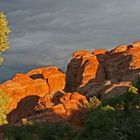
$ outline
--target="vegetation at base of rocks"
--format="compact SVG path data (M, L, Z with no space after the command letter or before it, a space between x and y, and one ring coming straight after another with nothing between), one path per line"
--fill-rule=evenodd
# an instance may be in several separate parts
M140 92L140 76L138 76L138 79L134 86L134 87L138 89L138 92Z
M47 123L49 124L43 123L45 124L34 124L30 125L14 126L4 126L4 139L7 140L72 140L75 135L76 131L69 124L57 123Z
M91 109L95 109L99 107L101 103L101 101L95 96L91 97L89 100L89 104L86 105L87 108L91 110Z
M8 114L8 110L6 104L7 106L8 101L8 97L1 91L0 92L0 125L7 124L8 123L7 120L7 116L6 115Z
M90 104L87 106L90 111L86 124L84 128L75 129L75 128L69 125L63 124L62 123L58 124L28 125L24 125L20 127L18 126L6 126L4 130L5 134L5 140L18 140L16 139L25 140L31 139L38 140L47 140L45 139L52 140L139 140L140 136L140 94L139 89L140 79L138 79L138 81L135 85L131 86L130 87L129 91L120 96L108 99L102 99L100 102L96 97L92 97L90 100Z
M123 94L123 95L117 97L106 99L102 99L100 105L94 109L91 109L85 128L76 136L75 140L139 140L140 136L140 95L138 87L139 87L140 79L138 78L136 85L130 86L130 88L128 92ZM92 105L93 103L94 102L89 103Z
M10 32L10 29L8 27L8 21L4 13L2 12L0 12L0 54L9 48L9 45L8 36ZM0 65L3 61L3 58L4 57L0 56Z
M108 109L108 107L104 110L102 109L94 111L92 110L88 119L86 126L83 131L79 133L75 140L90 140L94 139L95 140L139 140L140 134L140 117L139 119L140 113L137 111L132 111L127 114L127 115L120 111L116 111L113 109L109 107Z

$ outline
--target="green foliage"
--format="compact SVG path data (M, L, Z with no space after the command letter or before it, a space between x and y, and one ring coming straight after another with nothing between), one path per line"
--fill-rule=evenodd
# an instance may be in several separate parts
M93 97L89 99L89 104L85 106L89 109L96 109L100 106L101 102L97 97L93 96Z
M0 53L8 49L9 47L8 36L10 32L10 29L8 27L8 22L6 17L4 13L2 12L0 12ZM3 59L0 55L0 65L3 61Z
M77 132L73 130L71 126L67 124L53 123L47 123L49 124L43 123L45 124L34 124L30 125L14 126L5 126L4 131L4 139L9 140L41 140L72 140L74 136L76 133Z
M129 116L125 116L125 119L124 117L124 113L121 111L115 111L111 109L105 111L102 109L94 111L91 112L86 125L85 129L77 136L76 140L80 139L83 140L139 140L140 134L140 117L139 119L140 113L137 111L135 111L129 112Z
M139 92L140 90L140 77L139 75L136 83L134 86L138 89Z
M8 114L7 104L8 102L8 98L1 90L0 92L0 125L7 124L7 123L6 117L7 119L6 115Z
M106 111L115 111L115 108L109 105L106 106L101 108L101 110Z
M112 132L113 130L113 124L114 126L116 122L114 120L114 115L115 117L114 113L115 113L114 111L109 109L110 110L105 110L101 108L101 109L94 111L95 110L91 111L91 112L87 121L87 123L85 129L75 138L78 140L78 139L85 140L105 140L107 139L112 140L114 137L114 133Z
M101 102L102 102L102 106L106 106L109 105L115 108L116 109L121 109L122 108L122 104L123 104L122 100L120 96L113 98L102 99Z
M138 90L137 87L130 85L129 90L129 92L134 94L138 94Z

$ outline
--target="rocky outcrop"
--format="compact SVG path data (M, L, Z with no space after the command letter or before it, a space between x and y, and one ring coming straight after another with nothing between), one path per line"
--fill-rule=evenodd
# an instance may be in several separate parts
M34 69L30 71L26 74L17 74L13 79L6 82L0 85L0 89L9 97L8 109L10 112L8 115L8 121L11 123L15 123L19 122L23 120L32 121L40 122L47 121L67 121L73 124L80 125L84 122L84 118L88 111L84 105L89 103L86 98L96 96L100 99L101 98L108 98L120 95L128 91L130 85L136 82L137 77L140 75L140 42L135 42L129 45L121 45L109 51L102 49L91 52L85 50L77 51L74 53L67 67L66 76L62 71L56 67L46 67Z
M0 85L0 90L2 90L9 98L8 110L10 111L14 110L17 106L18 102L20 102L20 100L22 100L26 97L31 96L35 96L42 97L47 93L53 90L63 90L65 86L65 74L56 67L43 67L45 68L40 68L32 70L26 74L17 74L13 79L6 82Z
M52 108L57 105L59 104L63 104L64 105L68 102L74 100L79 104L81 104L81 106L88 103L88 102L85 96L84 96L77 92L69 93L71 92L66 93L62 91L56 91L58 92L54 92L50 97L50 94L45 95L44 97L40 98L38 102L38 107L37 105L36 110L48 109Z
M105 75L104 71L103 66L99 63L98 58L95 54L99 55L100 54L104 54L106 52L105 50L101 51L102 50L97 51L97 50L93 52L93 54L89 53L91 52L83 51L79 51L74 53L72 58L69 64L68 65L66 73L67 77L66 75L67 86L67 90L72 91L79 91L83 93L88 92L83 89L86 89L87 84L91 83L91 81L95 83L102 83L105 79ZM92 86L93 88L93 83Z
M41 113L38 113L41 115L36 115L32 117L27 118L28 121L37 121L39 122L40 120L45 122L48 121L54 121L52 122L61 121L59 120L67 121L73 124L81 126L85 121L85 117L88 111L85 107L88 103L86 97L76 92L72 93L66 93L59 91L55 93L54 94L52 98L49 97L49 101L48 103L48 99L47 95L40 99L38 103L38 104L35 109L36 111ZM52 103L51 105L50 103L51 101ZM49 103L49 106L48 104ZM47 111L44 111L45 110Z
M35 108L36 111L42 110L41 111L48 109L48 110L54 106L55 105L60 103L60 99L63 95L64 97L65 92L63 91L54 91L50 92L49 94L47 94L43 97L42 97L38 100L38 104Z
M69 64L68 65L66 74L67 88L68 90L77 91L78 91L87 96L91 96L95 95L100 97L105 95L102 95L107 92L108 87L116 86L120 93L125 92L128 90L128 83L135 83L137 78L140 73L140 42L135 42L129 45L121 45L110 51L104 50L96 50L91 53L86 51L82 51L75 52ZM114 94L114 90L107 95L113 96L110 94ZM110 80L110 84L105 85L109 82ZM123 85L123 90L121 90Z
M26 75L35 80L38 79L44 79L47 84L48 84L49 88L49 90L63 90L65 87L65 75L61 70L56 67L52 66L54 67L47 67L35 69L31 71L29 71Z
M31 98L26 97L26 101L24 100L22 100L18 103L17 108L8 115L8 120L10 124L21 123L25 120L28 122L28 121L41 122L52 122L63 121L67 121L73 124L81 126L85 121L85 115L86 115L88 111L85 107L88 103L86 97L76 92L74 93L66 93L62 91L58 91L54 92L54 91L50 93L52 94L47 94L43 97L37 98L36 96L32 96L32 100L30 100Z
M118 96L123 94L127 91L128 91L131 84L131 82L127 81L123 81L125 82L120 82L113 84L107 85L102 89L101 90L101 97L104 98L110 98Z
M77 89L78 84L77 82L78 78L77 78L79 74L80 67L82 63L82 57L89 54L90 56L90 52L83 50L82 51L78 51L73 54L71 61L68 65L67 67L66 76L67 74L66 81L66 85L67 83L66 88L68 91L75 91L75 89Z
M104 63L107 75L108 75L108 79L109 79L114 83L126 81L131 81L133 83L135 82L139 74L140 70L140 46L136 45L138 46L134 45L137 43L132 43L131 45L125 46L120 47L113 50L110 53L106 58L106 61ZM119 49L119 53L118 51Z

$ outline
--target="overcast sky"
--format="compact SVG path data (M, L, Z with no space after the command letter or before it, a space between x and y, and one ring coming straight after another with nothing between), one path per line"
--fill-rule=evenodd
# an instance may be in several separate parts
M73 0L0 0L0 10L5 12L9 20L9 25L12 31L10 38L10 49L4 53L5 63L0 68L0 80L1 82L12 78L15 73L26 72L32 68L43 66L51 65L55 65L65 70L67 64L71 56L73 51L83 49L87 49L92 50L101 48L105 48L110 49L120 44L127 44L136 40L140 40L140 0Z

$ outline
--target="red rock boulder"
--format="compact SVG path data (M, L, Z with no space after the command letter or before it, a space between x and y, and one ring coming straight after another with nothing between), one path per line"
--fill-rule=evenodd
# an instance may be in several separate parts
M96 55L91 54L90 52L84 51L79 51L74 53L72 58L69 64L68 65L66 73L67 89L70 91L79 91L84 94L85 94L84 87L86 88L86 86L90 83L99 82L99 83L105 80L105 76L104 71L102 66L99 62L98 57L96 56L98 54L106 53L105 52L100 50L99 52L93 52L96 53Z
M15 109L16 109L18 103L25 98L31 96L35 96L42 97L53 90L63 90L65 86L65 74L60 70L56 67L42 67L44 68L40 68L32 70L26 74L16 74L16 75L13 79L6 82L0 85L0 90L1 90L9 97L8 110L11 111ZM24 109L24 106L23 107Z
M32 120L33 121L42 122L53 121L51 122L60 121L67 121L71 123L79 126L83 124L85 120L85 117L88 111L85 107L86 104L88 104L86 97L80 94L75 92L73 93L65 93L60 91L53 94L52 98L49 98L50 100L45 96L39 100L38 105L35 109L36 109L38 113L40 109L40 111L39 115L36 115L32 117L27 118L28 121ZM49 105L51 101L52 102L51 106L48 106L48 103ZM44 111L41 112L41 110L44 110L46 109L45 113Z

